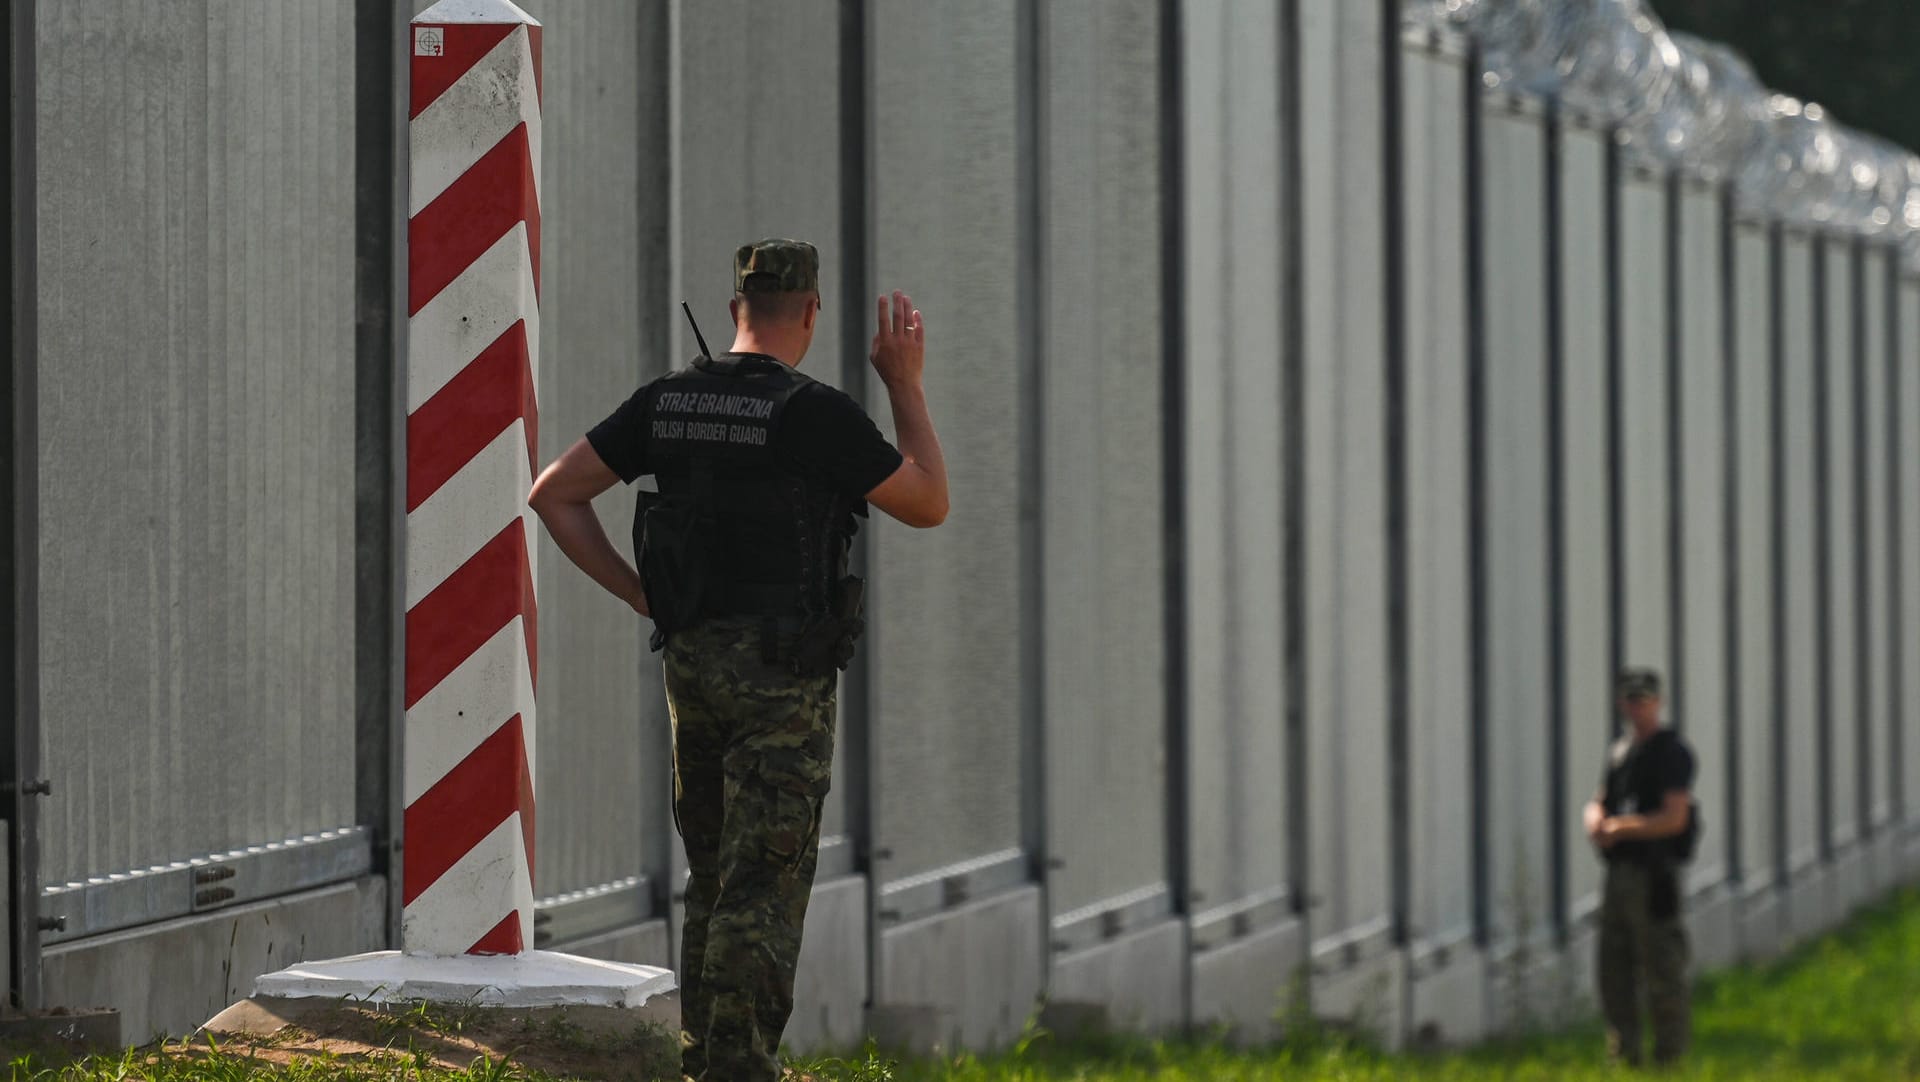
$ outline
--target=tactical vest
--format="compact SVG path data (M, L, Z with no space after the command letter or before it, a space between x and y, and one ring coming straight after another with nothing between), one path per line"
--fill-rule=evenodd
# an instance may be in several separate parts
M1668 753L1681 738L1673 729L1662 728L1637 744L1625 735L1610 754L1610 763L1604 778L1603 805L1608 814L1617 814L1632 800L1631 810L1641 815L1652 815L1660 810L1659 805L1641 807L1638 797L1645 794L1642 773L1649 758L1656 754ZM1692 800L1686 829L1680 834L1657 840L1624 841L1616 844L1607 854L1609 860L1627 860L1637 863L1688 863L1696 853L1702 826L1698 800Z
M846 584L854 507L821 475L775 447L792 396L814 381L787 365L768 358L728 355L700 360L652 384L645 414L648 419L646 458L658 482L659 494L643 498L635 517L634 542L656 623L655 649L674 632L708 617L748 617L763 624L763 652L776 661L777 644L805 634L833 618Z

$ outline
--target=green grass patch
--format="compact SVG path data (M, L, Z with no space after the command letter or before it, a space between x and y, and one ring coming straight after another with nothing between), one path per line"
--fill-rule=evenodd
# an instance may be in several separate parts
M1708 979L1695 996L1695 1047L1683 1067L1658 1074L1671 1080L1787 1082L1889 1082L1920 1079L1920 891L1910 890L1859 918L1846 929L1770 966L1737 969ZM1205 1041L1153 1041L1125 1038L1066 1044L1037 1029L1003 1055L895 1063L872 1051L800 1064L800 1070L824 1082L1317 1082L1466 1082L1470 1080L1571 1082L1636 1076L1603 1063L1599 1030L1593 1027L1496 1043L1456 1054L1386 1054L1335 1030L1300 1025L1290 1042L1243 1052ZM514 1056L477 1056L466 1066L437 1065L415 1042L459 1034L475 1023L465 1012L401 1009L367 1023L390 1046L355 1055L287 1054L299 1041L282 1038L240 1046L169 1044L119 1054L67 1060L43 1051L0 1056L0 1082L238 1082L242 1080L392 1080L396 1082L551 1082L579 1076L528 1069ZM605 1056L607 1040L562 1020L527 1026L523 1039L549 1052Z
M1657 1075L1673 1080L1787 1082L1890 1082L1920 1079L1920 891L1909 890L1858 918L1847 928L1771 965L1735 969L1706 979L1695 995L1694 1046L1684 1065ZM1466 1082L1470 1080L1565 1082L1633 1077L1639 1074L1606 1064L1598 1022L1572 1031L1492 1043L1466 1052L1427 1055L1382 1053L1336 1031L1313 1029L1275 1047L1241 1052L1213 1043L1118 1038L1093 1044L1061 1044L1032 1031L1016 1050L997 1056L893 1064L871 1055L807 1065L818 1077L843 1082L1277 1082L1282 1079L1309 1082Z
M248 1052L190 1049L184 1046L166 1045L131 1051L119 1057L97 1056L63 1064L33 1056L16 1057L8 1066L10 1082L236 1082L258 1079L285 1080L289 1082L330 1082L334 1080L387 1080L398 1082L559 1082L553 1076L521 1068L505 1059L480 1056L464 1069L436 1067L423 1055L396 1051L365 1057L344 1058L322 1053L279 1064Z
M344 1000L331 1003L315 1001L268 1036L205 1034L191 1041L164 1042L111 1056L85 1055L53 1044L30 1050L0 1050L0 1082L101 1082L139 1079L163 1082L224 1082L241 1079L330 1080L549 1082L579 1078L630 1080L678 1079L678 1038L650 1021L635 1022L625 1012L603 1008L552 1008L525 1012L463 1004L377 1004Z

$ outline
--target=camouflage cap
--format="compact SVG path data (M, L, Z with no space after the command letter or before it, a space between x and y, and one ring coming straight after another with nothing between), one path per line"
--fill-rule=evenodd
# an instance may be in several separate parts
M1618 693L1622 698L1657 697L1662 694L1662 685L1659 673L1649 668L1624 668L1618 674L1616 684Z
M735 292L793 292L818 290L818 255L814 246L806 242L780 238L768 238L737 248L735 259Z

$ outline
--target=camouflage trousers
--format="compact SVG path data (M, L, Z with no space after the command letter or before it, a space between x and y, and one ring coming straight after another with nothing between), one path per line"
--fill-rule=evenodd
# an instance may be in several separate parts
M679 978L683 1021L683 1072L701 1082L774 1082L780 1075L776 1052L792 1008L795 970L816 864L822 808L833 755L836 678L801 678L762 660L758 625L714 619L673 635L664 652L665 681L674 738L674 811L690 867Z
M1597 966L1600 1000L1607 1027L1609 1051L1617 1059L1630 1064L1641 1063L1643 1052L1642 1011L1651 1017L1655 1062L1671 1063L1685 1052L1690 1036L1690 949L1682 916L1677 910L1665 917L1654 917L1654 900L1659 876L1681 874L1674 871L1659 871L1639 863L1623 860L1607 865L1597 950Z

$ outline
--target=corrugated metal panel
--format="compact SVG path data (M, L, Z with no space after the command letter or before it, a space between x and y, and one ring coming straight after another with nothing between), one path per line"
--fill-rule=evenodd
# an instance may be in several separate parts
M1853 303L1859 287L1850 241L1828 238L1820 242L1825 261L1824 295L1815 302L1824 305L1824 362L1815 380L1824 379L1824 390L1816 395L1824 400L1824 475L1817 478L1826 510L1819 520L1824 531L1826 640L1817 647L1825 651L1825 700L1821 705L1827 751L1827 775L1820 785L1828 812L1829 845L1847 845L1858 838L1858 767L1860 710L1856 665L1859 649L1856 543L1861 526L1855 480L1857 470L1855 381L1857 373Z
M1186 249L1185 461L1188 655L1189 879L1201 910L1275 892L1286 882L1283 722L1282 615L1289 599L1282 581L1282 391L1276 345L1285 340L1281 309L1279 198L1268 181L1281 173L1277 117L1279 78L1269 48L1278 35L1275 12L1213 1L1187 5L1184 25Z
M346 824L353 813L353 268L351 6L77 0L39 7L41 434L40 582L44 761L55 788L43 821L44 882L108 872Z
M1314 913L1314 936L1321 940L1384 930L1388 919L1389 803L1384 796L1390 777L1387 759L1385 419L1382 204L1382 65L1379 5L1307 0L1300 5L1305 286L1305 370L1307 681L1312 887L1326 904Z
M1153 0L1059 0L1044 7L1044 255L1042 494L1047 819L1049 856L1065 862L1050 878L1050 906L1058 915L1164 881L1167 871L1165 722L1162 530L1161 335L1162 270L1152 248L1142 249L1141 230L1160 213L1158 6Z
M881 289L906 288L925 314L930 357L924 381L950 469L952 518L940 529L922 534L882 523L871 547L875 574L873 669L876 842L894 854L878 873L890 881L1019 845L1022 673L1019 573L1022 438L1030 403L1021 400L1020 347L1016 42L1020 15L1010 1L935 7L894 0L877 0L871 5L873 282Z
M670 306L663 246L668 210L656 163L665 152L666 82L648 43L664 31L664 19L649 6L594 0L553 11L543 27L542 178L541 461L551 461L631 394L642 380L665 370L668 322L679 314ZM537 556L540 617L537 891L542 897L591 887L643 873L665 880L666 837L671 831L669 742L658 658L646 651L650 627L580 572L541 530ZM634 490L618 485L595 504L617 548L629 556Z
M1625 664L1652 666L1671 676L1669 630L1670 553L1668 520L1669 460L1668 434L1667 243L1666 192L1661 182L1635 176L1623 182L1620 198L1620 326L1623 339L1620 361L1620 426L1615 445L1621 480L1621 560Z
M1470 821L1469 688L1471 649L1469 598L1467 434L1465 126L1468 109L1465 73L1460 59L1408 49L1405 55L1406 176L1418 179L1407 185L1406 457L1409 660L1409 722L1412 829L1410 921L1420 936L1445 941L1465 936L1472 926L1472 838L1458 824Z
M1585 836L1580 812L1595 790L1613 725L1612 613L1608 481L1612 449L1607 424L1606 142L1603 134L1582 128L1565 128L1561 140L1562 216L1562 399L1564 586L1563 626L1564 698L1556 707L1563 730L1565 792L1556 811L1567 852L1567 896L1570 913L1583 914L1597 906L1601 866Z
M1730 823L1732 813L1726 802L1727 727L1726 507L1725 341L1721 239L1722 209L1717 192L1689 185L1682 195L1679 221L1681 321L1679 468L1681 485L1682 603L1681 644L1676 652L1684 669L1676 673L1676 717L1699 763L1692 791L1709 818ZM1704 832L1689 876L1696 887L1725 878L1728 830Z
M1482 701L1488 755L1489 915L1497 934L1528 937L1547 931L1551 889L1549 764L1548 549L1547 311L1545 252L1545 128L1538 116L1511 113L1491 101L1485 108L1483 162L1486 206L1496 209L1485 216L1486 322L1483 431L1484 461L1484 649L1491 655Z
M839 69L839 5L831 0L761 4L744 0L681 5L675 46L681 80L675 149L675 296L690 299L712 349L724 350L732 340L725 307L732 294L732 256L738 245L769 235L806 239L820 249L823 310L802 370L815 379L838 385L845 349L864 347L872 332L868 323L847 329L840 318L847 260L865 254L842 252L840 140L833 73ZM845 786L837 784L829 795L823 821L823 836L846 833ZM699 351L683 319L674 324L673 364L683 364ZM836 745L835 779L844 779L845 740ZM753 79L717 78L716 72L752 70ZM865 528L899 530L878 515ZM930 328L945 328L929 313Z
M1822 758L1818 720L1822 708L1816 679L1817 659L1822 646L1817 637L1815 473L1814 303L1812 243L1805 234L1791 233L1783 241L1783 369L1779 391L1782 429L1777 436L1784 459L1782 509L1785 528L1778 539L1784 563L1784 656L1777 659L1786 668L1785 733L1788 871L1799 871L1819 856L1816 770Z
M1739 638L1737 644L1741 711L1735 722L1739 729L1741 796L1739 807L1742 882L1752 888L1774 880L1777 845L1774 814L1782 796L1774 780L1777 745L1774 717L1779 703L1775 649L1776 585L1776 499L1772 466L1777 442L1772 345L1773 308L1769 284L1774 271L1767 232L1760 226L1742 226L1736 237L1736 375L1738 523Z
M1863 826L1877 830L1890 821L1896 766L1890 737L1895 708L1892 700L1895 630L1892 623L1896 602L1891 589L1892 513L1890 424L1893 419L1889 379L1889 285L1898 265L1894 250L1876 245L1867 249L1861 289L1865 338L1863 380L1859 401L1865 414L1860 420L1865 430L1863 474L1866 505L1862 514L1867 558L1866 579L1860 602L1867 607L1868 641L1863 644L1867 666L1866 741L1861 750L1868 782L1868 821Z

